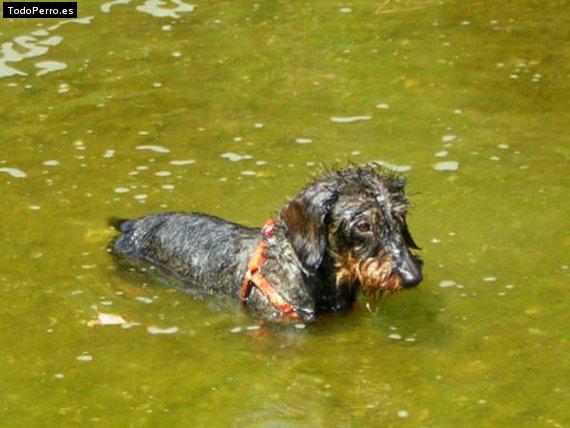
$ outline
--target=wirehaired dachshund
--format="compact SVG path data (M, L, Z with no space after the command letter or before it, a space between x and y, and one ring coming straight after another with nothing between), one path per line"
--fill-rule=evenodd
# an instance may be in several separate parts
M318 313L345 311L353 306L359 290L366 295L394 292L417 285L422 279L422 261L410 250L418 249L405 222L409 204L404 192L405 184L403 179L374 165L366 165L328 171L312 182L282 208L274 220L268 220L263 228L248 228L213 216L196 213L163 213L120 222L117 227L123 233L114 240L112 250L116 257L132 265L150 266L178 279L186 286L211 294L224 293L238 300L255 317L273 320L290 320L313 321Z

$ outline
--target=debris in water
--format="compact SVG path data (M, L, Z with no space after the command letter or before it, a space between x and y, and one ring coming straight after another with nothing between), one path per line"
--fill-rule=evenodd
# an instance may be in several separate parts
M89 321L87 324L88 327L100 326L117 325L123 325L128 323L122 316L117 314L109 313L98 312L95 319Z

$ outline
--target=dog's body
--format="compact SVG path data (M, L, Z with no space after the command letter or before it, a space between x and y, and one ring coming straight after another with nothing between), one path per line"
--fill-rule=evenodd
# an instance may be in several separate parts
M247 228L212 216L195 213L161 213L122 223L120 227L123 234L115 241L114 250L123 259L134 264L149 264L168 274L172 275L185 284L199 289L209 294L220 293L226 294L237 299L240 295L248 268L248 262L263 238L261 229ZM268 240L263 267L263 273L268 280L282 295L285 300L291 303L300 318L309 321L313 319L315 314L315 305L309 289L305 285L301 266L292 247L281 228L277 227L273 237ZM254 316L269 319L280 319L282 315L257 288L253 288L247 299L247 307Z
M371 167L355 167L329 173L310 185L283 207L275 222L269 221L263 229L248 228L211 216L200 214L166 213L153 215L122 223L119 229L124 233L114 242L114 253L132 263L153 266L172 274L185 283L211 293L223 293L240 299L254 315L268 319L292 319L313 320L316 313L327 311L342 311L351 307L355 300L358 289L368 294L395 291L421 282L421 262L408 248L417 248L407 228L406 221L407 204L402 180L391 175L379 174Z

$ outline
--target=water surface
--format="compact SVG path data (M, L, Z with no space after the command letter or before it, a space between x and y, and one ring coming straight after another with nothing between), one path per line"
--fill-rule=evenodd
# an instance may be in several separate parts
M123 0L110 2L82 1L78 20L0 20L0 193L2 197L0 256L0 344L0 419L5 426L164 426L536 426L568 426L568 197L568 6L566 1L427 1L202 2ZM265 325L249 318L235 306L214 298L201 301L141 277L128 277L117 270L106 250L114 232L105 225L109 216L132 217L165 210L203 211L258 227L324 163L378 161L407 175L414 208L410 223L425 262L425 279L418 289L377 302L377 311L358 310L342 316L328 316L305 328ZM141 325L130 329L86 326L98 311L115 313ZM147 327L178 330L173 334L152 334Z

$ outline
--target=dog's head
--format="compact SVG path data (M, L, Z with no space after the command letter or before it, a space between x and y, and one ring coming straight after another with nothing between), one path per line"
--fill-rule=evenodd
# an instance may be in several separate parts
M327 259L333 263L338 286L359 286L364 294L377 294L386 291L393 292L417 285L422 279L422 261L410 251L418 248L408 229L406 218L409 204L404 192L405 183L402 178L390 173L379 173L374 166L348 168L328 173L307 187L284 207L279 214L279 219L287 228L288 237L305 269L310 273L316 273Z

